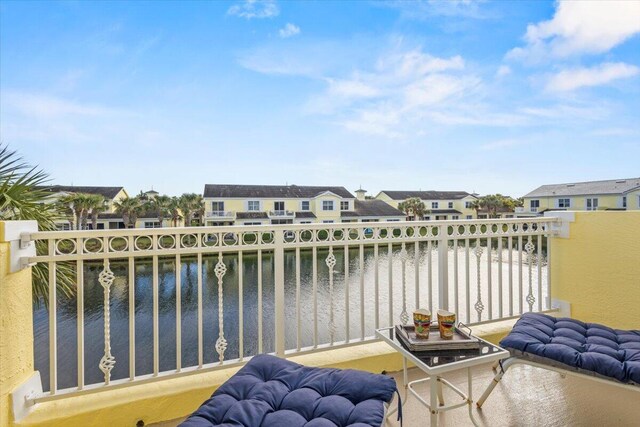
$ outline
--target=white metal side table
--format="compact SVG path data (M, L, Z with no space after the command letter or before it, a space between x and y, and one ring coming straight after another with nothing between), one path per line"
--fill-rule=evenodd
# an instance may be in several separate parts
M376 337L386 342L403 356L403 377L405 388L404 398L406 401L408 391L430 410L430 426L437 426L438 413L462 407L467 405L470 419L474 425L478 425L474 417L472 409L473 404L472 391L472 367L491 362L495 363L510 356L508 351L487 341L477 337L480 341L480 348L476 350L461 350L422 352L412 352L406 349L396 336L394 327L376 329ZM462 369L467 369L468 389L467 394L440 376L448 372L456 371ZM411 361L416 367L427 374L426 378L408 382L407 361ZM445 405L443 394L443 385L451 389L462 398L461 402ZM428 402L413 388L418 383L429 382L430 397ZM392 414L395 410L388 413L386 417Z

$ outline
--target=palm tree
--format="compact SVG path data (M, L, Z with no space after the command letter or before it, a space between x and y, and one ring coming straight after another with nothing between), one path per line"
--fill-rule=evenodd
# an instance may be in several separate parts
M98 217L100 213L106 210L107 206L105 197L101 195L97 194L92 194L87 196L87 205L89 209L89 213L91 217L92 223L92 229L95 230L97 229L97 225Z
M470 209L473 209L476 213L476 218L478 215L479 211L482 207L482 204L480 199L476 199L472 201L470 205Z
M167 205L167 209L170 217L172 221L173 227L177 227L177 223L180 218L180 199L177 197L171 197Z
M193 219L194 214L199 212L203 205L202 196L194 193L186 193L181 195L179 199L179 205L183 215L186 227L190 226Z
M138 197L128 197L118 201L114 203L115 211L121 215L126 228L134 228L137 220L138 216L142 209L142 203Z
M48 181L48 175L44 172L23 162L17 153L0 144L0 220L36 220L40 230L50 231L56 229L55 221L65 218L55 203L50 203L50 195L44 186ZM42 300L47 306L49 291L49 272L47 263L37 263L32 269L33 280L32 285L32 296L34 303L39 304ZM72 297L75 292L75 271L73 265L59 261L56 265L56 288L58 293L67 297ZM35 248L39 254L45 253L46 247L38 241Z
M164 218L170 214L169 210L169 206L171 199L169 196L163 195L158 195L158 196L151 198L146 201L144 205L147 210L156 214L159 222L159 226L162 227L163 225Z
M426 209L425 204L419 198L415 197L413 198L409 198L399 204L397 208L405 213L407 217L414 216L414 220L418 220L423 219Z

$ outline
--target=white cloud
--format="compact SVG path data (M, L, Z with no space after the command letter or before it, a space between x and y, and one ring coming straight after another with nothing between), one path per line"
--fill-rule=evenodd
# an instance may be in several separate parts
M227 12L228 14L248 19L255 19L271 18L279 15L279 9L275 1L271 0L246 0L242 2L232 5Z
M86 104L66 99L55 97L49 95L37 94L13 91L7 91L3 96L3 103L5 107L22 115L36 119L49 119L66 116L100 116L110 114L118 113L117 110L98 105Z
M528 142L521 139L504 139L502 140L498 140L481 145L480 149L487 151L491 151L503 149L524 144Z
M619 62L617 63L604 63L594 67L588 68L576 68L563 70L551 77L546 86L546 90L552 92L563 92L572 91L584 87L589 87L603 85L607 84L615 80L632 77L640 74L640 67Z
M510 67L505 65L501 65L496 72L496 76L499 77L503 77L507 75L511 74L512 71Z
M297 26L291 23L287 23L283 28L279 30L279 36L282 38L286 38L294 36L300 33L300 28Z
M633 36L640 33L640 2L619 0L607 1L578 1L560 0L557 4L556 12L551 20L529 25L525 36L526 46L513 49L506 56L510 58L519 59L534 62L539 61L549 55L556 57L567 57L572 55L601 53L606 52Z

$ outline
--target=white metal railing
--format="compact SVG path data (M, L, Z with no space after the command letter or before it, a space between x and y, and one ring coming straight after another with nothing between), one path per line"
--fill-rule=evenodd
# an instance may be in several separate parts
M107 387L120 387L169 375L179 375L241 363L255 354L270 350L281 356L374 340L374 329L386 325L410 322L410 312L417 307L454 310L462 321L473 324L513 317L527 311L542 311L550 308L549 273L543 250L559 219L545 218L369 223L303 224L41 232L32 233L29 237L47 250L25 260L31 263L46 263L49 268L49 391L34 399L40 401ZM71 264L77 273L76 353L77 375L76 386L59 389L57 323L59 298L56 294L56 273L58 263ZM85 291L89 285L85 276L85 266L97 264L100 272L97 276L103 295L102 311L104 351L98 366L105 378L98 384L85 384ZM159 288L166 275L159 274L159 265L171 261L175 281L175 340L175 368L160 370ZM188 353L197 354L197 363L185 363L183 334L190 331L184 327L183 267L189 259L196 263L197 285L196 339ZM128 348L114 355L111 311L113 285L116 280L127 282L128 301L127 318ZM140 354L136 348L137 319L143 315L151 318L152 351ZM136 289L136 268L142 261L151 265L151 287L145 290ZM214 327L216 362L206 363L204 340L212 338L210 332L205 335L205 315ZM113 380L111 371L126 352L128 360L128 375ZM144 356L153 358L151 374L140 375L135 362ZM231 319L225 311L229 306L224 294L237 290L237 310ZM152 313L136 312L136 298L152 298ZM230 341L239 355L230 361L225 355ZM245 304L250 291L258 298L250 307ZM114 273L112 267L117 261L120 274ZM246 276L249 261L254 275ZM247 316L255 308L257 312L253 319ZM254 340L246 341L249 328ZM209 301L215 292L216 303ZM264 337L269 337L269 350Z
M235 216L235 212L231 211L208 211L205 213L205 217L210 218L217 218L221 217L230 218L234 218Z

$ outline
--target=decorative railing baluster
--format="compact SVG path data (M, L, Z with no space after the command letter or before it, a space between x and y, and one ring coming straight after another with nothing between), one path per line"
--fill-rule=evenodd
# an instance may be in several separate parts
M325 261L329 271L329 327L328 329L330 337L330 343L333 344L336 332L336 326L334 320L334 297L333 293L334 277L334 268L336 264L336 260L335 256L333 252L333 247L329 247L329 253Z
M112 370L115 365L115 358L111 353L110 319L110 290L115 277L110 268L109 260L105 258L103 269L99 275L99 282L104 290L104 354L100 361L99 366L100 370L104 373L105 385L109 385Z
M474 307L478 315L478 321L481 321L481 316L484 309L484 304L482 303L481 288L481 266L481 259L483 252L483 250L480 243L480 239L476 239L476 243L474 251L476 256L477 272L477 299Z
M536 300L535 296L533 294L533 290L532 286L533 280L532 275L533 253L535 249L535 245L531 242L531 236L529 236L527 242L525 246L525 250L527 254L528 270L528 292L526 300L529 305L529 312L533 311L533 306Z
M220 363L224 362L224 354L227 348L227 342L224 336L224 321L223 298L223 278L226 273L227 269L223 261L222 251L218 253L218 261L214 269L218 284L218 311L219 335L216 341L215 348L219 356Z
M406 290L406 263L408 259L408 253L406 249L406 245L403 241L402 248L399 254L400 259L401 263L402 285L402 311L400 315L400 320L402 324L407 324L409 319L407 311Z

